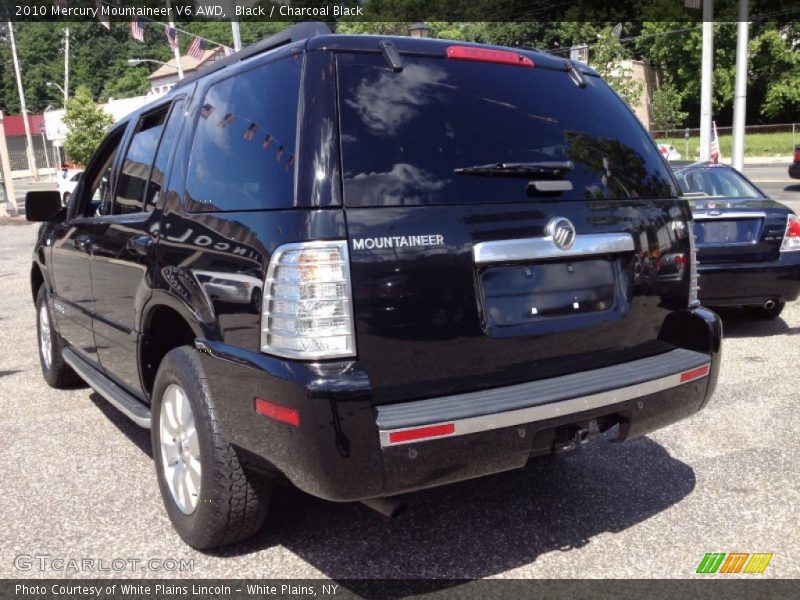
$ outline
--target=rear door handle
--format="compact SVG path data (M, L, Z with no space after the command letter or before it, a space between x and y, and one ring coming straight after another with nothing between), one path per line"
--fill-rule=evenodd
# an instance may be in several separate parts
M92 249L92 241L89 235L81 235L73 239L73 243L75 248L82 251L89 253Z

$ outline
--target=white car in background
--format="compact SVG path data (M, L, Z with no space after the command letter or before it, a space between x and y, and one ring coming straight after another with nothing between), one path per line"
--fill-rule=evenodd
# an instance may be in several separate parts
M677 160L681 160L681 155L676 149L673 145L660 144L658 147L661 153L668 161Z
M66 206L78 182L84 171L82 170L71 170L66 172L66 174L62 173L58 174L58 190L61 196L62 201L62 205Z

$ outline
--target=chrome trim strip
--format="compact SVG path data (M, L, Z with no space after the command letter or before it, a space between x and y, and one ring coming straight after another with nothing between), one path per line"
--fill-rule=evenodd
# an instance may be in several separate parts
M693 219L696 221L720 219L721 220L746 219L766 219L766 213L762 212L738 212L732 211L730 212L720 212L720 214L710 214L706 212L693 212Z
M630 252L635 249L633 238L629 233L605 233L603 234L589 234L577 235L574 243L570 249L562 250L556 246L551 236L481 242L474 245L473 250L473 257L476 265L506 262L560 258L573 258L581 256Z
M516 410L451 421L443 421L410 427L387 430L379 430L380 443L383 448L430 441L552 419L623 402L669 389L707 377L710 372L711 363L706 363L698 367L646 382L589 395ZM453 423L455 428L452 434L422 439L390 443L390 433ZM708 367L704 374L682 381L682 374L701 369Z

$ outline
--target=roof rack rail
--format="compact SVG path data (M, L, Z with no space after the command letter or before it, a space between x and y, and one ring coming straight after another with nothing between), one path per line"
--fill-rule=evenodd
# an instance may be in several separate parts
M248 46L229 56L216 62L211 66L186 77L175 85L174 90L195 81L209 74L220 70L254 56L294 42L301 41L315 36L332 34L332 30L323 22L301 22Z

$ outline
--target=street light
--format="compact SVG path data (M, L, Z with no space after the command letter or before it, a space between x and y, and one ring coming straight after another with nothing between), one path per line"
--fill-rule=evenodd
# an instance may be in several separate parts
M54 82L49 81L47 82L46 83L46 87L56 87L66 98L66 93L63 87L60 85Z
M148 62L163 65L161 66L166 66L177 69L179 68L175 65L169 64L169 63L153 59L131 58L127 60L128 65L135 67Z
M422 22L415 22L411 24L408 30L410 36L418 38L425 38L429 37L431 29L426 23Z

